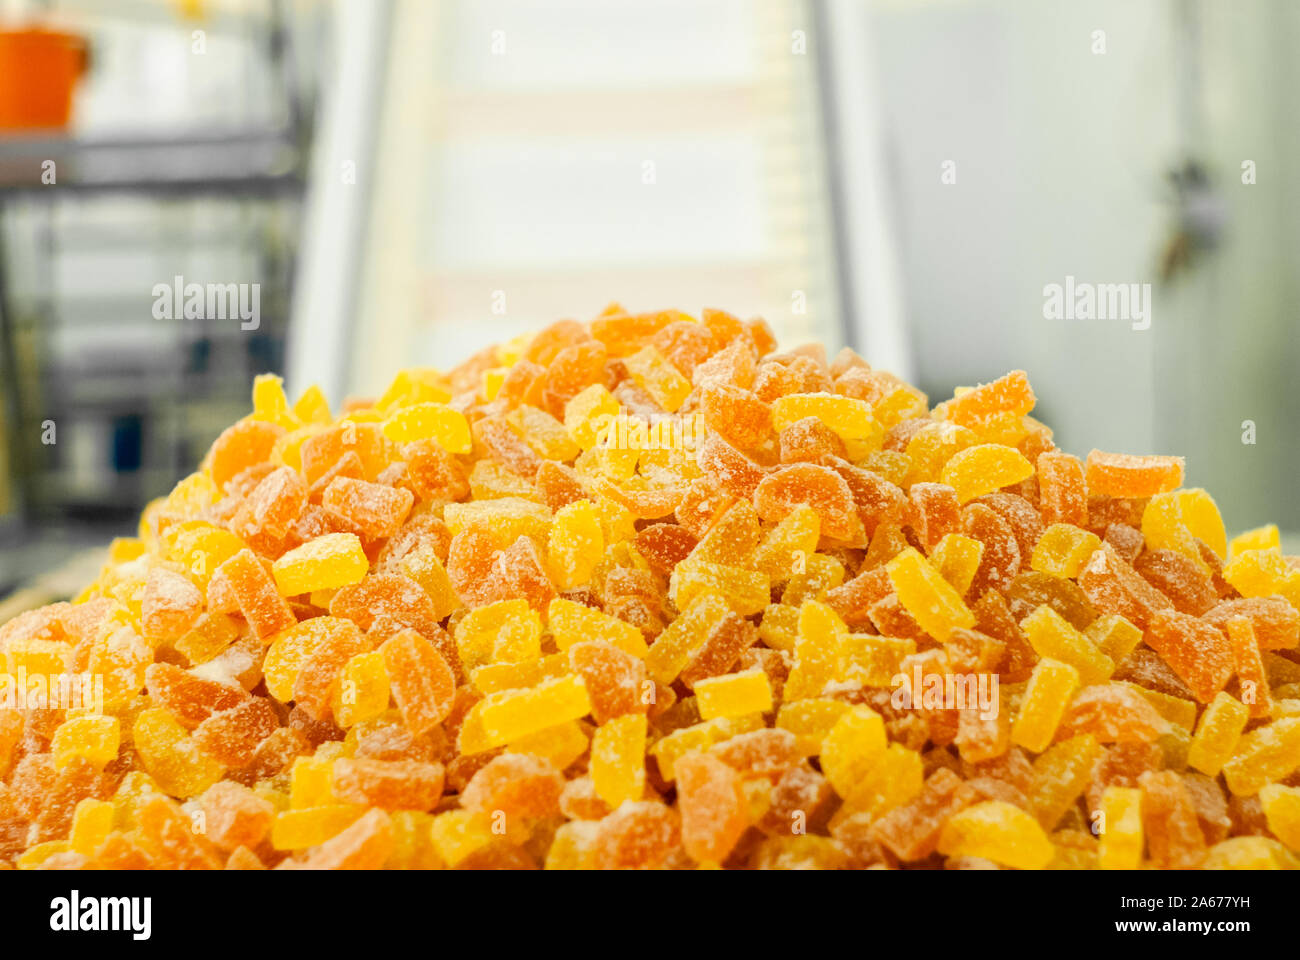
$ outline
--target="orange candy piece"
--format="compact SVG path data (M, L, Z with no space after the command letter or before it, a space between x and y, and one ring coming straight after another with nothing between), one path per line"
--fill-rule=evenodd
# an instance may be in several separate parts
M1103 495L1122 498L1138 498L1149 497L1178 488L1183 483L1184 462L1182 457L1149 455L1143 456L1109 453L1094 449L1088 455L1085 463L1087 488L1090 495Z
M384 538L394 536L414 504L414 494L407 490L345 477L336 477L325 489L322 496L322 506L342 517L359 534L368 538Z
M859 546L865 544L865 532L848 485L836 472L826 467L808 463L798 463L783 467L758 483L753 492L754 504L762 520L778 523L797 507L807 505L818 513L822 535Z
M297 619L278 591L271 575L252 551L245 549L228 559L217 568L209 585L209 607L214 605L214 591L219 595L227 596L236 609L247 621L257 637L264 638L296 624ZM217 602L216 606L219 610L225 607L225 603Z
M331 789L335 797L343 802L367 805L389 810L402 809L424 811L432 809L442 795L445 773L442 764L407 760L390 760L351 758L341 758L333 762Z
M221 489L243 471L266 461L279 440L285 433L284 428L270 422L248 419L239 422L226 429L213 444L208 455L209 468L213 481Z
M393 696L408 728L414 734L418 735L434 728L444 720L453 708L456 689L455 677L448 663L431 642L414 630L403 630L386 640L380 648L388 674Z
M1145 637L1146 641L1187 685L1198 701L1207 703L1226 686L1234 671L1234 659L1228 637L1220 630L1194 617L1171 610L1161 610L1151 618Z
M676 777L681 823L680 827L682 844L687 854L699 862L718 863L725 859L747 827L746 800L739 775L732 767L708 753L696 752L679 759L674 766Z

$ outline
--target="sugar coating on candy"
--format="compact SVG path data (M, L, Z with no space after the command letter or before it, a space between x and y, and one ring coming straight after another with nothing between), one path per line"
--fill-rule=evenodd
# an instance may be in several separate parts
M252 414L220 434L200 468L145 510L137 536L114 541L100 576L76 598L0 624L1 695L12 672L101 677L103 712L0 708L0 867L301 869L1148 868L1295 866L1300 818L1295 782L1300 754L1300 568L1271 525L1230 537L1209 492L1184 487L1181 459L1059 451L1020 370L931 406L924 394L848 349L831 358L815 343L780 352L767 326L719 311L631 313L613 303L590 324L567 320L483 351L451 369L403 369L374 400L349 401L337 417L315 388L292 403L274 375L255 380Z

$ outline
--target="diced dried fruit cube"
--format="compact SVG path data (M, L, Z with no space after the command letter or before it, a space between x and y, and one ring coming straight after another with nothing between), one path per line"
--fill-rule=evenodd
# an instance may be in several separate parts
M950 857L979 857L1019 869L1043 869L1054 857L1053 845L1037 821L1025 811L1005 801L985 801L966 808L950 816L942 827L937 846L939 852Z
M639 799L644 791L645 775L645 746L647 726L645 716L641 714L627 714L607 720L596 730L591 743L590 773L597 793L613 810L625 801Z
M285 553L272 564L272 572L280 593L285 596L295 596L322 590L330 590L360 582L368 571L369 563L358 537L350 533L334 533L323 535Z

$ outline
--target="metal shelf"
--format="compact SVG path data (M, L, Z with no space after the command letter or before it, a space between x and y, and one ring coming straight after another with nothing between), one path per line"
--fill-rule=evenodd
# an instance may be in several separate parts
M0 194L57 197L65 191L195 195L236 193L255 196L300 190L303 182L303 153L292 130L266 128L184 133L175 137L93 138L59 135L8 136L0 138ZM43 164L54 160L56 184L42 183Z

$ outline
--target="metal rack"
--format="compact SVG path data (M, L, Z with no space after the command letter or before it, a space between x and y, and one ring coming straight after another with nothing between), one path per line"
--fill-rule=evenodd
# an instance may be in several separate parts
M10 475L11 509L0 508L0 594L84 544L133 530L133 519L148 500L164 493L197 463L219 430L247 412L249 385L255 372L282 370L310 132L301 92L288 82L283 125L209 129L170 136L109 137L45 136L0 138L0 388L4 405L0 439ZM200 283L255 282L260 286L260 327L243 331L236 319L157 319L153 314L152 282L168 282L175 273ZM79 263L115 264L148 262L146 283L129 279L91 291L70 289ZM268 55L288 59L289 38L271 2ZM43 424L54 421L57 443L42 443ZM44 183L41 175L53 159L56 183Z

